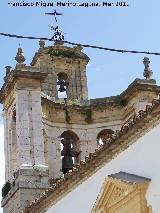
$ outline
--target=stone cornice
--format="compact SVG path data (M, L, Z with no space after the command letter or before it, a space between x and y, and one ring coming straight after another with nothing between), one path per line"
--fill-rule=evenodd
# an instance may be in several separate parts
M47 73L42 73L38 71L22 70L13 70L6 76L5 81L5 82L2 87L0 93L0 103L3 103L3 101L7 93L7 91L9 91L11 87L13 87L18 78L22 78L35 79L40 79L38 80L44 79L47 75Z
M150 92L157 92L157 95L160 91L160 86L158 86L156 85L156 81L153 79L148 80L142 79L138 79L138 78L136 79L129 85L127 89L120 94L119 99L122 100L128 100L133 96L133 92L135 95L135 92L140 91L147 92L145 91Z
M135 96L135 93L138 91L154 92L157 93L157 96L160 92L160 86L155 85L155 80L149 80L139 79L135 79L128 87L126 90L119 95L115 96L100 98L92 99L83 101L77 100L73 100L73 104L72 105L72 100L67 100L67 106L74 106L78 108L85 108L89 107L90 108L95 109L100 107L105 108L109 106L116 107L120 107L124 106L124 103L121 103L125 100L127 101ZM65 101L58 101L52 100L42 95L43 101L48 101L58 107L58 105L61 109L61 106L65 105ZM125 106L127 104L126 102Z
M119 95L115 96L100 98L92 99L88 100L88 105L95 107L98 106L96 107L107 105L123 105L122 101L126 100L126 101L133 97L137 91L157 92L157 95L160 91L160 86L158 86L156 85L156 81L153 79L148 80L142 79L138 79L137 77L128 87L128 88Z
M77 58L75 59L73 57L73 60L85 60L88 62L90 60L88 56L84 53L80 51L78 51L77 52L76 47L71 48L71 47L64 46L58 45L53 45L55 46L51 46L40 49L42 48L40 48L38 52L36 52L31 63L31 66L34 66L39 58L45 54L49 54L48 52L51 50L55 50L64 51L72 54L73 52L75 56L76 53ZM55 56L57 59L57 57L60 58L69 58L67 57L59 56ZM70 57L69 59L71 59Z
M44 117L49 120L56 123L58 122L65 123L65 117L61 116L59 117L57 112L61 112L65 114L65 109L67 108L69 115L70 119L69 123L72 124L78 123L83 125L88 124L88 111L90 111L90 124L95 124L100 122L104 122L115 121L114 119L123 120L123 123L132 118L135 111L136 104L143 102L143 98L147 99L148 103L151 103L151 100L158 95L160 91L160 87L154 84L155 82L154 80L150 80L136 79L125 91L118 96L113 96L104 98L100 98L82 101L77 99L73 100L69 99L65 101L65 100L56 99L51 97L47 97L46 95L42 95L42 104L44 107ZM57 116L53 116L56 112Z
M120 94L121 95L113 96L109 97L101 98L92 99L88 101L90 106L96 107L110 105L124 105L123 100L124 102L124 100L128 102L133 96L137 91L150 92L155 92L158 94L160 91L160 86L158 86L156 85L156 81L153 79L147 80L143 79L139 79L137 78L129 85L127 89Z
M130 146L135 142L153 127L160 123L160 99L154 99L151 106L147 105L145 111L141 111L136 115L134 117L130 122L122 126L121 130L117 131L112 137L108 139L109 140L93 153L92 153L87 157L85 158L85 162L81 161L79 166L78 165L65 175L65 177L58 180L53 184L51 184L50 188L45 191L39 198L34 200L28 207L21 211L21 213L33 213L37 212L42 213L44 212L83 182L86 180L113 159L119 154Z

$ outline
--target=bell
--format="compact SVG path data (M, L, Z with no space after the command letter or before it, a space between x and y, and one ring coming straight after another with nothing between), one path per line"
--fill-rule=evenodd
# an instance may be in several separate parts
M59 84L60 88L57 90L60 92L62 92L66 91L66 88L64 87L68 86L68 83L61 79L59 79L57 83L58 86Z
M63 174L65 174L70 170L71 170L74 164L73 163L72 157L70 156L64 156L62 159L62 170Z
M61 84L59 89L58 90L59 92L63 92L67 90L65 89L64 85Z

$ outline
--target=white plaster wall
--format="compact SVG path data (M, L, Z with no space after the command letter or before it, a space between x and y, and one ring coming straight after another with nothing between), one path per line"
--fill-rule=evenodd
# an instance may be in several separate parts
M103 182L106 176L117 172L122 171L150 178L151 180L146 196L148 204L152 206L153 213L160 213L160 152L160 125L159 125L153 129L140 139L134 144L109 163L90 178L73 191L68 194L68 195L47 211L47 213L79 213L90 213L93 206L100 190Z

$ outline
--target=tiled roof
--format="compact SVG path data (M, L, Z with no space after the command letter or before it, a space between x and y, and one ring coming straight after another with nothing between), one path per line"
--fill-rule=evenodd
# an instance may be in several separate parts
M120 153L125 150L131 145L135 142L147 132L155 126L160 123L160 99L154 99L151 106L147 105L145 111L141 110L138 114L134 116L133 120L127 123L120 128L122 129L118 131L110 138L109 138L105 144L101 145L101 147L87 157L85 158L85 162L81 161L79 166L78 165L65 175L65 177L58 180L48 189L43 193L41 194L39 198L34 200L29 206L24 209L21 213L36 213L34 212L42 213L53 205L59 200L70 192L100 169L114 158ZM136 181L134 180L140 181L140 177L136 176L132 177L124 174L125 178L131 181ZM119 178L123 175L118 173Z

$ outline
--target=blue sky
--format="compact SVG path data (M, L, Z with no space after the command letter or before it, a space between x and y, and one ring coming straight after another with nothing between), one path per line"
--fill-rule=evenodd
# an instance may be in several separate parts
M58 19L59 24L65 33L65 39L69 41L113 48L160 52L160 30L159 25L160 15L159 11L160 7L160 1L158 0L149 1L143 0L131 0L127 2L131 5L128 7L92 7L86 8L74 7L25 7L13 7L7 4L10 2L21 2L14 0L1 0L0 5L0 12L1 16L0 21L0 32L32 36L47 37L51 37L52 33L49 28L48 25L54 24L54 18L43 14L46 12L52 12L55 8L58 12L62 12L64 15ZM84 52L90 57L90 61L87 70L89 94L89 98L103 97L120 94L135 78L143 78L143 72L144 68L143 63L144 54L137 54L115 53L87 48L84 48ZM0 48L1 52L0 57L0 69L1 73L0 80L0 85L2 85L5 72L4 66L10 65L14 68L16 63L14 59L18 48L20 44L24 50L26 58L26 64L29 64L34 54L38 49L38 41L0 37ZM149 56L154 77L159 85L160 82L160 56ZM2 178L4 173L3 169L4 165L4 161L2 152L3 146L3 137L1 137L0 164L1 170L0 177L1 177L0 184L5 180ZM75 3L86 2L97 2L93 0L84 1L80 0ZM56 1L43 1L46 2L54 2L56 5ZM3 134L2 126L1 124L1 134ZM50 41L48 45L53 44ZM104 1L96 1L101 3ZM24 2L31 2L31 0ZM115 3L117 1L110 1ZM33 0L32 2L37 2Z
M64 14L63 16L59 18L59 24L65 33L65 39L73 42L86 43L113 48L135 49L139 50L154 51L160 52L160 44L159 40L160 36L160 31L158 26L160 2L157 0L151 2L142 0L140 1L128 1L131 7L102 7L96 8L92 7L88 8L58 7L43 8L39 7L28 8L16 7L12 7L8 5L6 0L2 0L0 10L1 10L0 31L14 34L40 36L51 37L52 33L47 25L55 24L53 17L44 15L45 12L50 12L56 9ZM91 60L88 69L88 77L89 97L92 98L101 97L119 94L122 91L137 77L142 77L144 67L142 61L145 54L135 55L137 54L115 53L87 48L83 49L87 53ZM23 47L26 57L26 63L29 64L35 52L38 48L38 41L35 41L0 37L1 55L1 60L0 67L2 76L0 82L1 85L3 82L3 76L5 72L4 67L7 65L15 66L15 62L14 58L19 44ZM160 65L159 56L150 56L151 63L151 67L154 73L153 77L159 82L159 77L158 72ZM16 0L12 0L12 2L16 2ZM94 2L90 0L87 2Z

